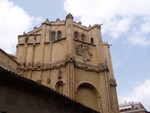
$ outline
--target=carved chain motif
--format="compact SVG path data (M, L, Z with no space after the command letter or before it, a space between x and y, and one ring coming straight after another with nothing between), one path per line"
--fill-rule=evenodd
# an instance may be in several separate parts
M102 63L97 66L86 64L81 63L83 62L76 61L75 63L75 67L78 68L88 71L91 71L99 73L100 72L107 71L108 73L109 69L108 71L108 67L105 66L105 67L101 65L107 65L103 63Z
M94 54L90 53L89 48L90 47L84 44L78 44L80 45L76 46L75 51L77 55L82 56L84 62L89 61L91 61L91 59L93 55Z
M43 71L55 69L61 69L59 68L64 67L69 63L73 63L76 68L82 69L87 71L100 72L107 71L108 73L109 69L108 71L108 67L106 63L102 63L97 66L83 63L84 62L75 61L75 59L73 55L69 54L67 55L66 56L65 60L63 60L58 62L45 64L41 62L37 62L37 63L33 65L32 63L24 63L20 64L20 66L18 68L18 72L22 71L20 70L29 71L36 71L40 70L39 71L43 70Z
M26 63L19 65L21 66L17 68L20 70L30 71L29 70L31 71L40 70L46 71L45 70L59 69L60 67L64 67L66 64L66 62L62 62L56 63L45 64L41 62L39 62L34 65L30 64L32 63L28 63L24 64Z

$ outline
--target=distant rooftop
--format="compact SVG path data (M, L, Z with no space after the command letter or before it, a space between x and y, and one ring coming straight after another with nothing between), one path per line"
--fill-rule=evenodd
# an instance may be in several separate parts
M138 112L143 113L148 113L146 109L144 107L140 102L128 102L130 103L126 103L119 105L119 109L121 113L140 113Z

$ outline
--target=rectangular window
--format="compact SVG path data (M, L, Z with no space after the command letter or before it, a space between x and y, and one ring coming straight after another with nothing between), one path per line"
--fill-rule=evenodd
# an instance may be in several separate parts
M52 32L51 35L51 41L54 41L55 39L55 34L56 36L55 32Z

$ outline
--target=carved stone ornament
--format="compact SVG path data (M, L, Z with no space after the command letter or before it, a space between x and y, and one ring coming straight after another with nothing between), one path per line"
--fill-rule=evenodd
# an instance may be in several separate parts
M68 62L73 63L75 60L75 56L74 58L73 54L67 54L65 59L67 63Z
M106 61L105 63L101 63L99 64L99 68L104 70L109 71L108 68Z
M42 62L37 62L37 63L33 65L26 63L19 64L21 65L18 67L18 71L20 72L21 70L28 71L39 71L37 70L41 71L42 70L43 71L55 69L60 69L62 67L66 66L67 62L64 60L62 61L61 61L53 63L49 63L45 64Z
M83 62L76 61L75 63L75 67L81 69L85 70L86 71L90 71L100 73L98 72L108 71L106 72L110 71L108 69L108 67L101 66L103 65L107 65L103 63L102 63L97 66L83 63Z
M117 86L116 80L115 79L111 79L110 82L110 86Z
M84 44L78 44L80 45L76 46L75 51L77 55L82 56L84 62L89 61L91 61L91 59L93 55L94 54L90 53L89 48L90 47Z
M101 63L98 65L93 65L78 61L75 60L73 56L74 55L69 54L65 57L67 58L64 60L52 63L50 62L46 64L42 63L44 62L39 62L33 65L32 63L24 63L20 64L20 66L18 68L18 73L22 74L24 70L25 71L41 71L41 70L43 71L57 69L59 70L58 78L61 79L61 72L60 68L63 67L64 67L69 63L73 63L76 69L77 68L82 69L86 71L88 71L97 72L97 73L105 71L108 72L109 70L107 65L105 61L105 63Z

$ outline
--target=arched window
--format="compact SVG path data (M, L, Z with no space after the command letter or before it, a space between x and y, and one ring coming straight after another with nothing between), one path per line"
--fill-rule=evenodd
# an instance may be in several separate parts
M85 41L85 35L83 33L81 36L81 41Z
M58 30L57 37L58 40L62 38L62 33L63 32L59 31Z
M78 32L74 32L74 39L78 39Z
M91 40L91 44L94 44L94 41L92 37Z
M54 41L55 39L55 34L56 36L55 32L52 32L51 35L51 41Z

